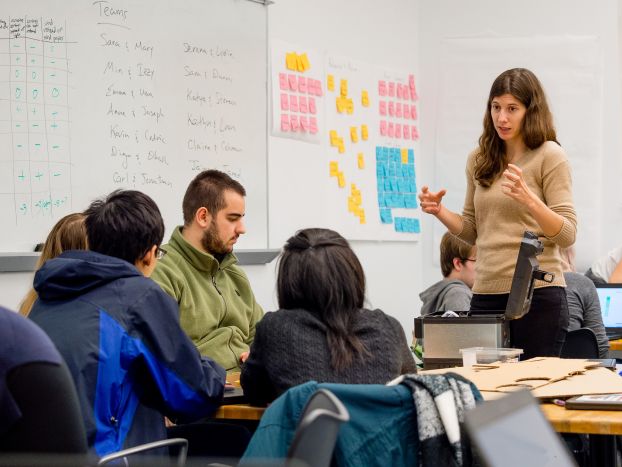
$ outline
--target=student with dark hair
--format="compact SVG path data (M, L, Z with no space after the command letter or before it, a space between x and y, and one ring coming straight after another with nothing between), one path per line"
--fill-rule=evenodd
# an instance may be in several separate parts
M469 311L472 294L471 288L475 279L476 246L470 245L459 239L447 231L441 239L440 250L440 261L443 280L437 282L424 291L419 296L423 303L421 311L421 316L438 311Z
M551 283L536 279L530 311L523 318L510 322L512 346L524 349L524 358L539 356L558 356L564 343L568 320L568 310L559 248L573 245L576 235L577 220L572 198L572 183L569 163L565 153L557 141L553 120L542 85L532 72L523 68L514 68L501 73L492 84L487 101L479 147L469 155L466 167L467 187L462 215L452 212L441 203L445 190L433 192L424 186L419 196L422 210L437 217L454 235L478 247L477 275L474 283L471 310L483 312L506 309L519 247L525 231L534 232L543 243L544 251L538 257L540 268L556 275Z
M159 286L148 278L163 253L159 248L164 232L164 224L158 208L152 199L139 191L114 191L106 199L93 202L85 212L85 223L91 251L68 251L49 261L36 273L34 285L39 297L29 316L48 334L66 361L78 391L89 445L99 456L143 443L166 438L164 415L174 420L192 421L209 415L221 403L224 387L225 371L206 357L202 359L179 325L177 305Z
M224 173L216 170L206 170L197 175L188 187L183 200L184 225L175 229L168 244L163 247L169 253L157 266L153 278L179 305L181 325L202 354L213 359L227 370L239 370L239 366L246 358L255 333L255 327L264 312L256 301L246 274L237 264L237 259L233 252L233 247L240 235L246 232L243 218L245 214L245 189L241 184Z
M269 402L291 387L312 380L320 382L384 384L403 373L416 373L416 367L403 330L398 321L379 310L364 309L365 291L365 276L361 264L345 239L333 230L315 228L302 230L286 242L278 266L277 289L280 310L266 314L258 324L255 338L249 356L242 369L241 382L245 394L253 404Z

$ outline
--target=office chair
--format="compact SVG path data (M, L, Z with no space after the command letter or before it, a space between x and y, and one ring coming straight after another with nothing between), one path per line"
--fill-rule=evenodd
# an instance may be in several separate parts
M306 405L288 452L286 466L292 466L296 461L305 463L309 467L330 467L333 453L341 424L349 420L349 414L346 408L332 392L326 389L318 389L311 397Z
M562 358L572 358L595 359L599 359L599 353L598 342L595 333L589 328L582 328L567 332L565 343L562 348L560 356Z
M176 462L174 465L178 467L183 467L186 461L188 445L188 440L181 438L171 438L157 441L136 446L106 455L98 460L97 467L107 465L116 460L123 459L123 463L119 465L128 465L127 457L129 456L144 454L150 451L171 446L179 446L179 449ZM151 465L149 458L143 458L142 463L137 455L138 464L139 465Z
M16 367L6 377L7 387L17 404L21 413L21 418L5 433L0 438L0 452L62 454L87 454L86 435L77 394L72 378L64 362L60 364L45 362L33 362Z

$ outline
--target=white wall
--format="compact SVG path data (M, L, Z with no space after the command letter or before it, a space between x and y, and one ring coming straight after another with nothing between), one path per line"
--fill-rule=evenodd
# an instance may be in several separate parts
M536 36L597 35L602 45L604 102L602 115L585 115L586 119L599 118L602 122L602 185L590 187L590 182L576 172L574 183L593 196L594 209L603 209L602 224L596 226L597 238L586 239L592 248L580 252L579 264L584 267L594 258L622 242L618 238L622 225L622 199L617 192L622 163L620 155L620 96L618 4L616 0L528 0L501 5L493 0L436 0L432 1L392 0L381 2L366 0L277 0L269 9L269 37L318 48L381 65L415 70L418 84L421 138L417 166L418 185L434 181L436 177L433 160L437 146L436 130L444 122L438 121L439 69L444 38L489 35ZM418 243L383 242L353 242L353 246L365 269L368 281L368 299L370 306L379 307L399 319L408 334L412 328L412 319L419 311L418 293L440 277L437 244L433 237L433 219L424 215L422 241ZM286 238L275 225L296 207L288 186L280 181L269 177L270 247L280 247ZM271 265L245 267L259 301L267 311L276 308L274 261ZM0 304L14 308L27 289L31 274L0 274ZM270 164L284 161L279 155L295 153L301 157L312 157L318 146L269 137L269 173L275 169ZM464 147L465 154L472 148Z

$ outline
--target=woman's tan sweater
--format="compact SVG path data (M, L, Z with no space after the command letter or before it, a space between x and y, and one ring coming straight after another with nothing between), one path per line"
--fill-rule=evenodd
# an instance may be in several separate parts
M513 162L522 169L524 179L530 190L552 210L564 218L562 229L554 237L546 237L538 224L525 206L503 193L501 185L503 178L500 174L489 188L482 187L474 178L475 151L469 155L466 169L467 188L462 216L463 226L458 236L469 243L477 245L476 278L473 289L473 293L484 294L509 293L521 240L525 229L534 232L544 244L544 252L537 257L540 264L540 269L555 274L555 280L550 284L536 280L535 288L550 285L565 286L559 248L571 246L575 242L577 219L572 199L572 183L569 165L564 151L557 143L548 141L536 149L527 151L521 158Z

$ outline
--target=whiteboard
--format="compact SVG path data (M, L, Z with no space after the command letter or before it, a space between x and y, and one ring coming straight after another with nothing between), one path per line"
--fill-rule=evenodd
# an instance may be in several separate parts
M186 0L177 3L165 0L93 1L75 0L57 1L29 0L5 3L0 14L0 214L4 223L0 233L0 251L31 251L35 243L43 241L54 222L66 213L84 210L92 200L119 188L137 189L151 195L159 205L166 224L168 238L174 226L182 223L181 203L187 184L202 169L219 168L236 178L246 187L247 234L240 239L239 248L267 248L266 62L266 6L246 0Z

